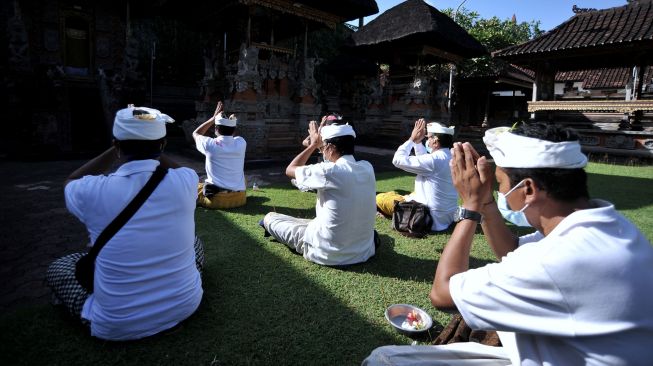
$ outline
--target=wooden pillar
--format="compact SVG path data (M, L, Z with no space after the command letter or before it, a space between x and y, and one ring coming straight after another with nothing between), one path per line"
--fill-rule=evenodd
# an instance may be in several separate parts
M304 49L303 60L305 64L307 56L308 37L308 24L305 24L305 30L304 45Z
M481 126L485 128L489 127L489 113L490 105L491 101L492 89L490 85L488 85L486 93L486 98L485 102L484 115L483 121Z
M641 65L641 64L636 67L635 79L634 77L633 84L634 86L632 100L638 100L640 97L642 93L643 79L644 74L643 74L645 66L646 65Z
M537 65L535 72L535 81L533 91L533 101L551 101L555 99L555 84L555 70L549 62L544 62ZM552 113L544 111L545 115L540 115L532 114L531 118L542 120L542 119L551 121L552 117Z
M555 94L554 95L555 72L554 68L548 63L539 64L536 70L535 83L536 90L534 90L534 100L541 101L550 101L554 100Z
M248 48L251 44L251 15L248 15L247 32L247 46Z

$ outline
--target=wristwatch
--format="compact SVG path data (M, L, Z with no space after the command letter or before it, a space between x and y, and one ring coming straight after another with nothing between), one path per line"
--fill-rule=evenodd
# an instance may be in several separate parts
M459 206L455 214L454 219L455 222L459 222L465 219L469 219L475 221L480 224L481 222L482 224L483 216L478 212L466 209L461 206Z

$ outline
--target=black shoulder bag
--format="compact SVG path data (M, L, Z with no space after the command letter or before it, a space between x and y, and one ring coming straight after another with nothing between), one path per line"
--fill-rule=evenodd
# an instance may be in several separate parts
M433 221L431 216L429 207L416 201L405 201L403 202L395 201L394 211L392 218L392 227L402 235L411 237L420 238L424 237L430 232Z
M130 219L138 210L152 193L168 172L168 168L162 168L160 164L143 187L127 206L123 210L102 232L98 237L89 252L80 258L76 263L75 276L80 285L85 288L88 292L93 293L95 261L100 251L103 247Z

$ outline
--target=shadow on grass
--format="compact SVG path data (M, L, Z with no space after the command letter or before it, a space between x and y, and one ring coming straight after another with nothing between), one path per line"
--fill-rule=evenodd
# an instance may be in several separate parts
M404 254L398 253L395 249L395 240L392 236L380 234L381 244L377 249L375 256L366 262L347 266L339 266L333 268L360 273L369 273L380 276L408 281L432 282L438 262L437 260L416 258ZM495 261L470 257L470 268L480 267ZM428 240L427 238L421 240Z
M356 286L341 291L337 283L347 281L345 273L329 273L330 269L285 254L285 245L269 246L258 230L246 229L256 226L255 219L229 212L197 209L196 214L196 228L205 245L206 257L203 279L204 296L198 311L176 331L169 334L131 342L109 342L93 339L77 325L48 306L20 310L13 314L4 314L0 320L1 364L16 365L52 364L69 365L177 365L186 364L219 365L246 365L267 364L290 365L322 365L359 364L377 345L397 343L397 338L390 330L369 321L351 308L351 304L342 300L357 295ZM324 276L328 277L326 285L335 281L335 293L324 288Z
M653 181L650 179L624 176L608 175L593 173L588 173L588 183L591 197L603 199L612 202L618 210L633 210L648 206L653 205L653 194L651 194L651 185Z
M395 239L388 235L380 234L381 244L377 249L374 257L370 258L367 262L346 266L340 266L335 268L342 270L358 273L369 273L384 277L393 278L404 280L433 281L434 270L437 263L436 261L411 257L403 254L398 253L394 250L395 244Z
M311 219L315 217L315 208L301 208L289 207L267 204L271 201L268 197L260 195L252 195L248 193L246 205L241 207L223 210L214 210L198 207L202 212L220 211L246 215L259 217L260 220L269 212L276 212L300 218L307 218ZM257 194L265 194L265 190L259 190Z

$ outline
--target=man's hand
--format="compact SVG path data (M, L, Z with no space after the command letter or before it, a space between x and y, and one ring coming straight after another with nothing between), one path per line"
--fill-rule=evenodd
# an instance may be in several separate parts
M309 135L302 141L302 146L307 147L311 145L311 136L309 131ZM328 121L327 122L328 115L327 117L326 115L322 117L318 130L319 131L322 127L326 125Z
M223 112L224 108L223 103L222 101L218 101L215 112L214 111L214 116L216 116L220 113Z
M482 210L484 204L491 200L494 175L491 166L485 157L480 157L478 153L469 142L461 143L454 143L452 150L453 156L450 165L453 183L457 190L463 202L463 206L468 209L478 212Z
M310 145L308 146L311 146L315 148L321 147L323 143L322 140L320 133L319 134L320 130L324 125L326 121L324 117L323 119L319 126L318 126L316 121L310 121L308 130L310 141Z
M426 122L423 118L419 118L415 123L413 131L412 131L410 139L415 143L421 143L424 138L426 135Z

